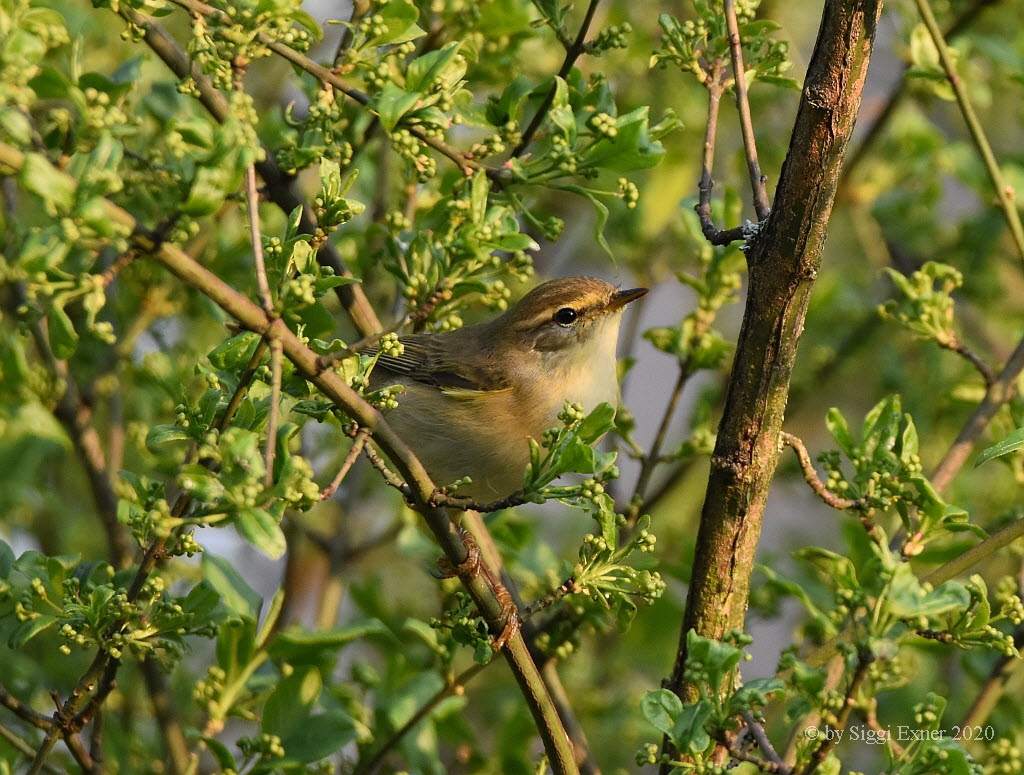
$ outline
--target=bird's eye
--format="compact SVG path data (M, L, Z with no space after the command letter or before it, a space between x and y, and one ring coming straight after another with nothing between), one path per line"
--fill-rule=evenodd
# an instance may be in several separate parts
M575 309L568 307L557 310L554 316L554 321L561 325L566 326L570 325L576 321L578 317L578 313Z

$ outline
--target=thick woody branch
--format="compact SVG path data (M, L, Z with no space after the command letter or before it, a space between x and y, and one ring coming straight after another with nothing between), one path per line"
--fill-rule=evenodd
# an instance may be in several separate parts
M749 286L745 311L711 469L697 540L694 566L676 663L666 685L687 699L691 690L684 681L686 635L691 629L703 636L720 640L728 631L743 627L753 565L767 494L778 460L778 444L799 337L803 329L811 288L819 267L842 160L859 106L881 5L879 0L827 0L773 209L756 238L748 242Z

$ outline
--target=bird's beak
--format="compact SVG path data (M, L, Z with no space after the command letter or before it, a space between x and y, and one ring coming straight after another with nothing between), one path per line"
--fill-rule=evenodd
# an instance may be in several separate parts
M639 298L648 293L648 288L635 288L637 289L623 290L616 291L611 297L605 309L606 312L611 312L621 308L630 302Z

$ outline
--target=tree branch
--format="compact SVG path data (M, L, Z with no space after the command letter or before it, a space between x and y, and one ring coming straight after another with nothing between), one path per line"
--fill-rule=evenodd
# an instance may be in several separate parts
M829 491L826 486L820 479L813 465L806 447L799 438L784 431L781 435L782 441L793 449L796 454L806 482L822 501L833 508L840 510L852 509L859 505L858 501L840 497Z
M896 86L888 94L881 110L877 112L877 116L868 128L858 146L850 153L842 174L841 185L845 188L854 170L858 168L885 128L908 93L908 83L907 74L911 67L909 63L904 65ZM950 40L964 33L985 8L997 4L1001 0L975 0L970 5L963 9L945 33L945 39Z
M338 472L328 486L321 491L320 496L323 501L333 496L353 465L361 452L369 437L369 430L365 428L361 428L356 431L354 436L352 445Z
M625 514L628 523L633 524L639 518L651 477L660 459L661 451L678 404L687 383L693 372L688 358L679 364L679 373L650 448L642 460L636 484Z
M185 284L207 296L248 330L280 341L284 355L290 359L298 371L362 427L367 427L398 469L408 486L414 507L422 515L453 569L464 567L471 556L462 532L441 508L430 503L436 489L424 467L401 438L387 424L382 415L333 372L318 373L318 356L279 318L271 320L263 310L171 243L155 246L128 212L108 200L104 200L109 220L132 231L132 241L148 253ZM502 650L535 721L555 775L578 773L572 746L537 667L533 661L520 631L511 632ZM494 634L504 633L510 613L502 602L509 594L487 574L466 573L458 575ZM134 600L163 550L166 538L150 546L128 591L128 600ZM0 174L16 174L24 165L24 153L4 143L0 143ZM110 657L101 650L78 686L92 685L104 672ZM30 773L37 773L55 741L57 726L49 730ZM80 706L82 694L73 694L66 702L62 713L69 718ZM69 186L75 185L66 174L54 169L53 174L66 178Z
M685 681L686 633L692 629L702 636L721 639L727 631L743 627L753 563L768 491L777 464L779 436L798 342L804 323L810 291L820 264L826 227L834 199L842 160L858 109L881 5L880 0L827 0L805 84L787 158L782 169L773 209L756 239L748 242L749 286L745 311L712 464L697 540L694 566L675 665L666 685L686 700L691 692Z
M589 0L584 19L574 40L566 48L566 53L557 76L565 80L578 58L586 51L586 36L600 0ZM521 156L532 141L536 133L545 119L554 101L557 89L557 84L553 83L550 89L524 132L520 141L511 152L511 158L517 158Z
M963 427L952 445L932 473L930 478L933 485L940 492L946 488L965 463L973 450L976 443L995 415L1015 394L1017 379L1024 368L1024 337L1018 343L1003 369L989 386L984 398L974 411Z
M1013 188L1007 184L981 122L975 112L966 89L957 71L956 64L927 0L914 0L917 8L937 50L940 62L953 91L971 137L987 171L1019 257L1024 261L1024 230L1016 202Z
M766 179L760 169L746 83L741 41L735 7L735 0L724 0L724 10L729 36L730 53L737 109L750 180L754 208L759 221L764 220L771 213L766 190Z
M800 771L799 775L812 775L825 760L840 738L842 734L835 734L845 729L855 704L856 695L866 676L873 659L871 653L861 649L858 653L858 662L845 695L845 699L842 707L837 714L835 725L827 725L822 741L814 751L808 764Z
M353 775L373 775L380 771L385 759L398 743L433 711L447 697L464 693L464 685L490 664L481 664L477 663L464 671L444 686L423 704L402 726L395 730L374 754L366 764L354 770Z

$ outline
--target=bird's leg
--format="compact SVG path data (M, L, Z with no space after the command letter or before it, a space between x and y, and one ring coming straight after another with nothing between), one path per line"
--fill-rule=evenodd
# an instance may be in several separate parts
M465 544L467 553L466 559L455 566L445 555L438 558L438 578L459 578L465 582L469 582L484 574L501 608L499 620L504 622L503 630L497 636L493 636L493 646L496 651L502 650L519 629L522 623L512 596L483 560L479 546L472 533L460 525L456 525L456 529Z

